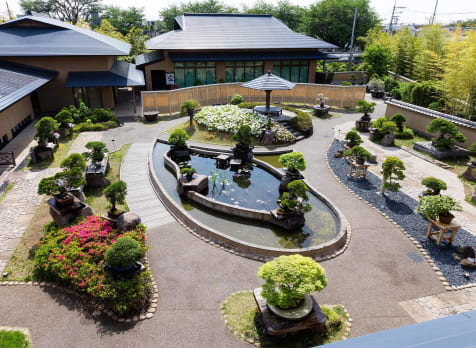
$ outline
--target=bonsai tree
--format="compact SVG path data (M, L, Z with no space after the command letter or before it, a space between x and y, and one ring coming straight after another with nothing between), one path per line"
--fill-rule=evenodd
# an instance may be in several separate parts
M68 191L72 188L80 187L86 183L86 181L83 177L82 171L78 168L72 168L58 173L51 177L43 178L40 182L38 188L38 194L46 194L51 196L55 196L55 198L64 199L68 196Z
M233 140L237 141L240 146L243 147L249 147L252 141L252 134L251 127L248 125L243 125L238 128L237 132L232 136Z
M91 141L93 142L88 142L85 146L86 148L90 150L90 152L86 153L86 157L97 163L102 161L104 159L105 153L109 151L108 150L103 142L97 141Z
M189 116L190 120L190 126L192 126L193 118L195 112L200 106L199 102L193 99L188 99L190 100L187 100L182 104L180 109L180 113L182 116L187 115Z
M347 140L347 146L351 147L351 148L357 145L359 145L364 142L358 132L352 130L347 133L345 137L345 140Z
M56 114L55 119L56 121L60 123L60 128L67 128L68 124L73 122L73 116L71 112L68 108L63 108L61 111Z
M140 246L138 242L132 238L128 236L124 236L118 238L106 251L104 255L104 259L107 265L112 268L118 271L126 271L132 268L137 261L141 259L144 255L144 250Z
M385 82L382 80L378 78L372 78L368 85L370 89L376 92L380 92L384 91L385 86Z
M405 116L403 114L399 113L398 113L394 115L393 115L390 120L392 121L398 126L399 132L402 132L403 130L403 124L406 120Z
M434 196L426 196L419 199L418 207L416 208L415 212L421 214L425 217L430 218L434 220L440 216L447 217L452 216L449 211L463 211L460 203L451 197L447 195L436 195Z
M365 114L361 117L361 121L369 121L371 120L370 113L374 112L376 104L375 102L370 103L364 100L358 100L357 103L357 111Z
M281 155L279 158L279 162L286 168L287 172L290 176L299 176L299 171L302 171L306 169L306 162L302 153L300 152L291 152Z
M318 263L311 258L298 255L290 255L288 256L281 256L261 266L258 272L258 276L266 281L262 286L262 295L270 305L277 306L284 309L295 307L304 299L304 296L316 291L320 291L328 285L324 268Z
M77 108L73 105L70 106L69 109L73 117L74 123L77 124L86 122L90 117L91 115L91 111L87 106L81 99L79 103L79 108Z
M372 123L372 127L377 128L380 134L380 135L391 134L397 129L397 125L394 121L390 121L385 117L381 117Z
M70 170L68 169L78 168L83 171L86 167L86 163L83 156L81 154L77 153L73 153L67 157L61 162L60 167L66 169Z
M197 171L193 168L183 168L180 170L180 174L185 175L185 177L189 180L191 180L193 178L193 174L197 173L195 172Z
M37 193L41 195L45 194L49 196L54 196L58 195L61 191L61 188L54 175L51 177L43 178L39 183Z
M372 159L373 155L367 150L359 145L355 145L352 149L345 152L343 156L353 156L356 158L356 162L360 164L362 164L366 161L368 161Z
M182 129L180 128L173 130L169 137L168 141L171 146L175 148L183 148L187 146L186 141L190 138L188 134Z
M476 155L476 143L472 143L468 148L468 150L472 155Z
M236 105L237 105L243 102L244 100L242 96L238 94L234 94L231 99L231 104Z
M384 194L385 190L389 190L393 192L397 191L402 187L399 183L394 181L402 180L406 177L403 172L406 169L404 164L398 157L390 156L386 158L383 164L383 180L381 188L381 193Z
M103 191L104 195L111 205L111 208L109 212L114 213L116 210L116 204L124 204L125 200L125 196L127 195L127 185L124 181L120 180L107 186Z
M38 140L39 146L46 146L48 142L49 139L54 131L58 129L58 125L57 123L53 118L49 117L43 117L36 123L35 127L37 131L37 132L34 138Z
M300 180L294 180L288 184L288 191L283 193L278 201L278 213L285 215L298 215L302 216L307 212L311 211L312 209L311 205L307 203L309 198L307 194L309 190L305 183Z
M424 191L424 195L439 195L441 190L445 190L448 188L447 187L446 183L442 180L438 179L434 177L425 177L420 183L428 189Z
M460 143L464 143L466 141L466 137L461 133L456 125L450 121L445 119L437 118L430 122L426 129L427 133L440 133L436 139L433 143L436 148L440 150L449 150L453 148L456 142Z

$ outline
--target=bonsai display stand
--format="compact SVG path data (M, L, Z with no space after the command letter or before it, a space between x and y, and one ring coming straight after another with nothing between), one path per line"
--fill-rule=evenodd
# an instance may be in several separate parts
M431 240L435 241L435 242L439 247L443 241L447 241L447 243L452 244L455 235L457 231L461 226L454 223L446 224L439 221L428 218L429 222L426 237ZM433 226L437 227L437 231L433 231Z
M85 172L85 176L88 186L96 186L94 187L103 186L107 186L111 183L106 177L107 170L108 166L108 161L109 157L107 153L103 159L100 164L92 163L94 162L89 161Z
M208 190L208 176L205 175L195 174L191 180L186 179L186 177L182 176L179 177L178 185L177 188L177 192L181 195L188 191L202 192L206 190Z
M356 179L360 177L364 179L366 179L367 172L369 167L374 164L372 164L367 162L364 162L364 164L358 164L357 162L353 161L349 161L350 166L349 175L349 177L353 175Z
M54 150L56 149L57 145L53 143L49 143L45 146L34 146L30 152L32 163L37 163L43 161L43 160L52 159L54 158Z
M321 310L319 305L311 294L312 304L313 302L313 309L308 315L301 319L297 320L289 320L281 318L274 314L269 308L265 300L261 295L262 288L260 287L253 290L253 295L259 310L262 316L266 332L270 335L278 336L282 337L291 334L310 329L315 329L319 332L326 332L326 326L325 324L327 319L325 315Z
M364 132L368 132L370 127L371 122L370 121L366 121L359 120L355 121L356 130L359 131Z
M238 170L242 165L242 161L241 159L237 159L235 158L230 160L230 164L231 170Z
M313 106L314 115L317 117L327 117L330 109L330 106L326 105L324 105L324 107L319 106L321 105L313 105Z
M80 202L76 197L72 204L64 207L58 206L54 198L47 199L47 203L50 207L49 212L54 221L57 226L61 227L67 225L77 218L81 216L85 217L93 214L93 213L90 207L84 203Z
M215 158L216 160L216 167L219 168L225 169L228 168L230 161L232 158L232 156L227 154L220 154Z

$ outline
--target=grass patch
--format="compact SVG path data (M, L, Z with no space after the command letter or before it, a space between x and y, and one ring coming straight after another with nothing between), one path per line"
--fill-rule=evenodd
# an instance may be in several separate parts
M261 156L253 156L257 159L267 163L277 168L283 168L283 166L279 161L280 155L263 155Z
M103 194L103 187L85 187L84 192L86 199L86 204L88 204L96 215L100 215L107 212L110 207L109 203ZM123 158L130 144L124 144L119 151L110 153L109 158L109 169L107 174L107 178L112 182L117 182L120 178L120 170ZM118 210L124 210L128 211L129 209L126 204L122 205L117 205Z
M49 206L44 200L37 209L20 241L5 267L5 271L9 273L7 281L29 281L32 279L34 266L34 256L39 241L44 235L43 226L52 220L49 214Z
M21 331L17 330L0 330L0 347L5 348L26 348L31 347L31 343L27 335Z
M2 202L10 190L12 190L15 184L13 183L9 183L7 186L0 195L0 203Z
M74 141L79 133L74 133L70 136L59 138L59 143L54 154L54 159L45 160L38 163L32 163L31 158L27 165L22 170L28 169L29 170L50 168L53 167L59 167L61 162L68 154Z
M325 344L342 340L345 330L344 322L348 319L342 306L338 305L334 306L322 306L321 308L328 318L328 333L320 334L311 329L297 334L285 336L284 338L271 336L263 333L264 325L263 326L261 315L256 305L252 291L233 294L222 303L222 307L227 320L232 332L236 333L240 338L242 334L245 340L259 342L262 347L307 347Z
M395 139L395 146L398 147L406 146L412 148L413 148L413 144L417 142L424 142L428 141L428 140L420 136L415 135L413 139Z

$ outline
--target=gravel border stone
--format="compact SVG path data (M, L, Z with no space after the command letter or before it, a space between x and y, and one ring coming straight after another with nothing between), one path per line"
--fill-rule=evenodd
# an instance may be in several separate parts
M461 227L455 237L453 246L447 247L439 247L425 237L428 225L428 221L414 212L419 202L402 192L388 192L384 195L379 194L382 181L379 177L368 171L366 180L353 178L348 175L349 169L349 163L343 158L335 158L334 153L343 148L343 143L336 139L330 145L327 157L329 167L339 181L360 199L377 210L385 217L396 225L415 245L430 264L445 286L447 290L476 286L476 270L464 270L452 256L457 247L469 245L476 250L476 237ZM464 276L465 272L469 274L469 280Z

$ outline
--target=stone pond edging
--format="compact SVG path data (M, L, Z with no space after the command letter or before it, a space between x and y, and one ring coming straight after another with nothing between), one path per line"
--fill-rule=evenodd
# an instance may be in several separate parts
M335 238L318 246L298 249L290 249L265 247L242 241L222 233L204 225L182 210L173 200L168 194L158 179L153 168L152 154L157 141L165 142L159 139L153 143L149 152L148 166L150 179L155 192L164 205L180 224L193 234L210 244L237 255L257 260L264 261L282 255L299 254L312 257L319 261L322 261L334 258L344 252L350 242L351 232L350 225L338 208L327 199L306 183L309 187L310 191L325 203L340 220L340 230ZM283 176L282 172L264 162L255 159L254 162L270 171L279 178ZM193 150L198 153L211 155L216 153L203 150Z

